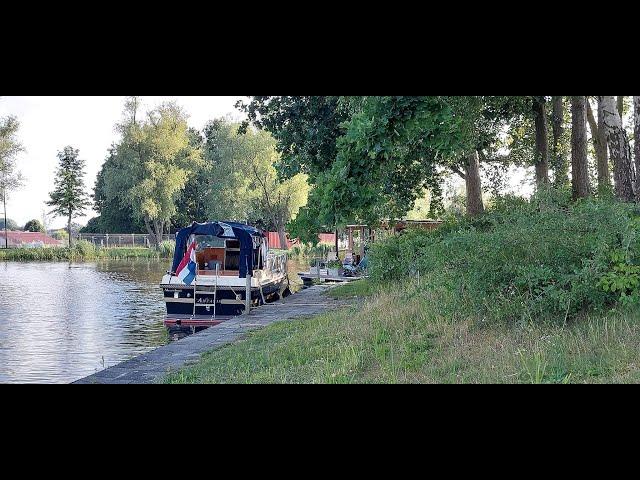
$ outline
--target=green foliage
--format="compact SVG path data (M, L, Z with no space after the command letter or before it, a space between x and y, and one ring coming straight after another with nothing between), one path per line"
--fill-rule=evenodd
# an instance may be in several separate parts
M84 180L85 172L85 160L79 158L79 151L70 146L68 146L58 153L59 164L56 172L55 185L54 189L50 194L50 200L46 202L48 206L53 207L51 213L56 216L60 216L67 219L69 232L72 226L72 219L81 214L83 209L91 205L85 192Z
M480 311L486 318L501 321L564 321L588 310L607 308L623 296L625 302L636 301L637 259L627 253L638 251L635 240L640 232L635 206L605 201L590 201L572 205L563 203L563 194L554 199L545 193L528 201L521 199L501 199L485 216L472 220L453 220L434 232L412 231L373 245L370 252L371 274L376 281L381 282L419 276L424 289L445 289L458 294L460 306ZM621 249L627 252L623 262L613 254Z
M15 231L20 230L20 229L19 225L15 221L11 219L7 219L7 230L11 230ZM4 218L0 218L0 229L3 230L5 229L5 222Z
M198 146L194 144L193 132L188 127L186 115L175 103L165 103L149 112L144 120L139 118L139 100L133 96L126 104L124 121L117 127L122 137L121 141L113 147L110 160L98 180L104 183L103 188L95 196L109 204L114 201L124 209L130 208L134 222L143 222L148 232L154 234L159 241L177 210L176 205L189 178L191 169L200 162L201 155ZM126 219L130 214L126 211L123 213Z
M164 241L159 244L158 251L161 257L164 258L172 258L174 254L175 250L175 242L173 241Z
M84 240L79 240L81 241L76 242L73 247L79 256L83 258L93 258L96 253L96 248L94 244L88 241Z
M82 261L102 259L131 259L142 258L149 259L172 258L172 253L167 249L160 251L154 249L118 247L112 248L96 248L89 242L82 241L76 243L72 248L34 248L0 249L0 261L23 261L27 262L42 261Z
M34 219L27 222L24 227L23 230L27 232L37 232L46 233L44 227L40 221L36 219Z
M610 257L609 269L605 275L601 278L599 285L603 291L617 297L618 301L624 305L635 304L640 303L640 218L636 218L630 222L623 238L621 247L610 252Z

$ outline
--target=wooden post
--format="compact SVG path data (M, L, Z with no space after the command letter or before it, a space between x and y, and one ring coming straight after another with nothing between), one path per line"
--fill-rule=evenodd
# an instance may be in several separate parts
M109 248L109 234L106 234L106 248Z
M252 276L249 267L248 256L246 262L247 266L246 285L246 289L245 306L244 315L248 315L250 313L251 299L251 282Z

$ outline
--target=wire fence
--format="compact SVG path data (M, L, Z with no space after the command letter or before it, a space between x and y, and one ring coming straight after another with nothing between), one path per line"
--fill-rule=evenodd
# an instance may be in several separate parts
M73 238L75 239L89 242L93 244L97 247L107 248L112 247L143 247L150 248L155 245L155 239L153 236L146 234L95 234L88 233L84 234L79 234ZM162 241L175 241L175 234L167 234L162 236Z

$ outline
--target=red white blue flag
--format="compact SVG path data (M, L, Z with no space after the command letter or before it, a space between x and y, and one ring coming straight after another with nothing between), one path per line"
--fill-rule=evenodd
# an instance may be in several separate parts
M189 285L195 280L196 274L197 265L196 260L196 243L194 240L188 248L181 262L176 270L176 274L178 277L184 284Z

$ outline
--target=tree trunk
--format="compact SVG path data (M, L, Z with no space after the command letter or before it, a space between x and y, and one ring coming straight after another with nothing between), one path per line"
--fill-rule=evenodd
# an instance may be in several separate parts
M162 237L161 231L158 237L158 230L159 228L158 221L152 221L147 217L144 218L145 227L149 235L154 244L154 248L159 249L160 242ZM160 241L157 239L160 238Z
M484 208L482 196L482 188L480 174L479 156L477 150L467 157L465 165L466 198L467 208L467 214L472 217L480 215L484 212Z
M622 118L619 113L614 96L600 96L598 100L602 102L602 110L604 125L606 129L607 133L610 156L613 164L615 188L615 193L618 199L622 201L629 202L634 201L635 197L634 192L634 175L629 142L625 131L622 124Z
M72 219L71 212L68 217L68 228L69 244L69 248L73 247L72 246L72 234L71 227Z
M564 132L564 97L560 96L553 96L553 103L553 157L555 168L555 185L561 187L567 183L568 175L568 167L566 159L561 150L561 143Z
M611 185L609 165L609 160L606 129L603 122L602 103L598 101L598 118L596 122L590 102L587 100L587 117L589 122L594 149L596 154L598 181L598 191L602 194L608 192Z
M277 227L280 244L281 249L284 250L288 250L288 244L286 235L285 226L282 224L278 224Z
M640 96L633 96L634 110L634 145L635 155L636 177L636 193L640 195Z
M4 221L5 241L5 249L8 249L8 230L7 223L6 202L6 188L3 188L3 199L4 217Z
M590 193L588 170L587 143L587 103L586 96L571 96L572 116L572 133L571 137L572 151L572 188L574 200L588 197Z
M624 96L617 96L617 106L619 114L621 118L624 118Z
M546 99L539 97L535 97L533 103L533 110L535 122L536 138L535 163L536 177L536 183L538 187L543 185L549 183L549 153L548 130L546 111Z

